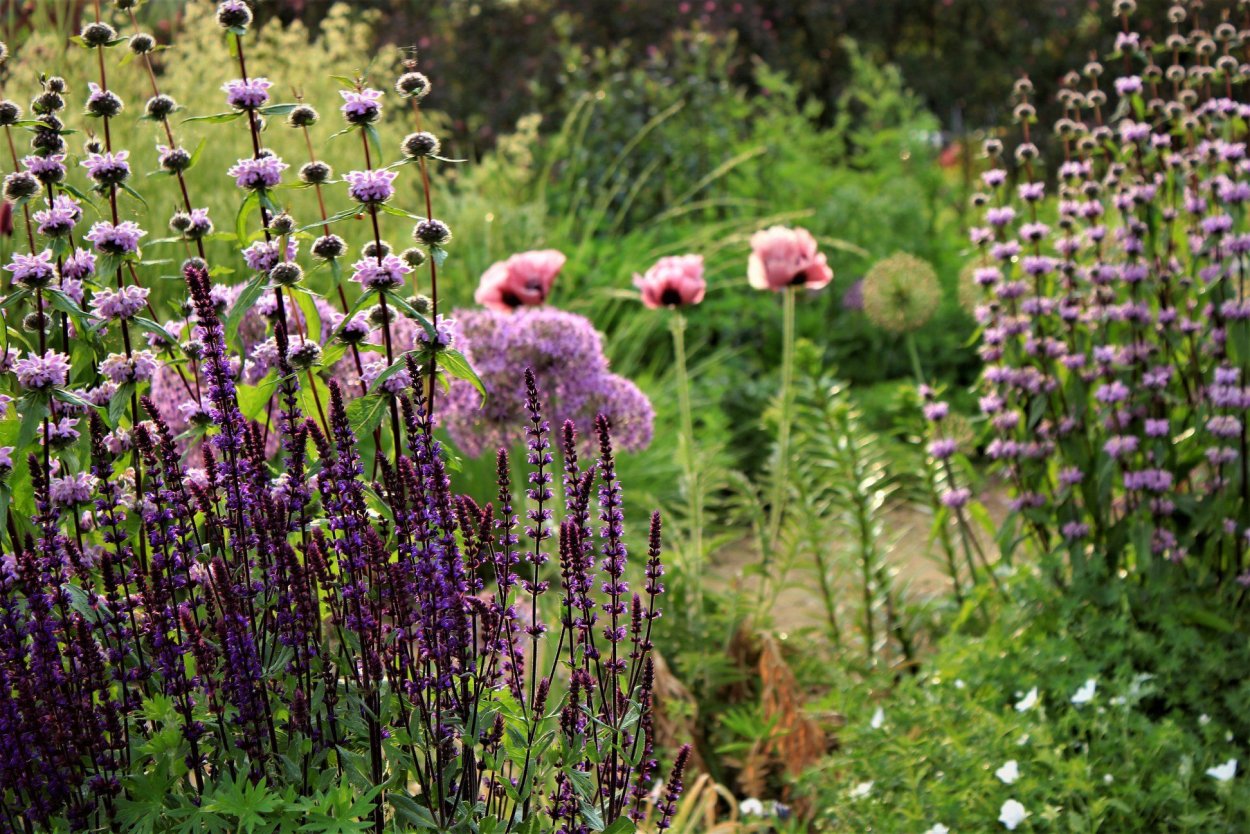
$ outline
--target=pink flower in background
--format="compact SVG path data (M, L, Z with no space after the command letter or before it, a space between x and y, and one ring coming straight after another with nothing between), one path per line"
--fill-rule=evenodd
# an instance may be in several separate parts
M643 303L649 308L688 306L700 303L705 296L706 284L703 276L704 263L701 255L682 255L662 258L643 275L635 275L634 284L640 290Z
M476 303L501 312L509 312L523 306L539 306L546 301L555 279L566 261L566 255L556 250L548 249L519 253L489 267L483 275L475 297Z
M757 289L779 291L791 286L802 286L812 290L822 288L832 281L833 273L824 255L818 252L816 239L806 229L776 226L755 233L750 240L752 251L748 264L748 279L751 286Z

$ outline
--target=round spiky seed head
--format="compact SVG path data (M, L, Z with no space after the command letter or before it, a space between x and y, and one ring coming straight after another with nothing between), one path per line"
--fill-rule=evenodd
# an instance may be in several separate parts
M1113 15L1118 16L1133 15L1136 10L1136 0L1115 0L1113 7Z
M420 267L426 260L426 255L424 251L416 247L411 247L406 249L402 252L400 257L407 263L414 268Z
M1023 162L1036 159L1039 155L1039 151L1037 147L1031 143L1023 143L1015 148L1015 156L1018 162Z
M156 45L155 39L150 35L146 33L137 33L130 38L128 46L134 54L141 55L149 53L153 51Z
M983 149L986 156L991 158L995 158L1001 155L1003 151L1003 145L1002 141L996 138L991 138L984 141Z
M0 126L11 126L22 118L22 111L19 105L8 99L0 101Z
M192 226L192 218L187 212L177 212L171 218L169 222L169 227L174 231L180 234L184 233Z
M17 171L6 176L4 180L3 191L5 199L9 202L14 203L24 199L28 199L38 193L40 189L40 183L33 175L25 171Z
M225 29L235 29L246 28L252 21L252 13L249 6L240 0L226 0L219 4L216 14L216 18L218 25Z
M165 170L171 173L175 173L186 170L191 165L191 154L183 148L174 148L161 156L160 161L161 167Z
M193 339L181 343L180 348L183 354L188 358L194 360L198 360L203 356L204 348L203 342L199 340Z
M320 346L312 341L304 341L290 350L288 356L288 361L295 370L307 370L319 364L322 354Z
M114 0L114 4L117 9L121 11L129 11L138 7L138 0Z
M1096 61L1090 61L1083 67L1083 74L1088 78L1099 78L1103 73L1103 68L1102 64Z
M433 307L431 299L427 296L422 294L413 295L409 300L410 306L420 314L427 316L432 312Z
M334 234L328 234L317 238L312 245L311 250L313 255L324 260L331 260L343 256L348 248L342 238Z
M32 148L42 155L60 153L65 150L65 142L59 133L59 126L55 129L48 129L36 128L31 143ZM53 121L53 116L46 116L43 121Z
M177 103L172 97L162 94L158 94L148 99L145 108L146 115L152 119L159 121L163 120L177 109Z
M880 261L870 268L864 278L862 287L864 312L878 326L892 333L907 333L918 329L928 321L941 302L941 287L934 268L925 261L906 253L897 253Z
M1014 82L1013 89L1013 93L1017 98L1021 98L1029 96L1034 92L1034 85L1028 77L1021 77Z
M293 127L300 128L308 127L316 124L319 119L319 114L312 106L304 104L298 104L288 115L288 124Z
M443 222L434 218L428 218L417 223L413 232L414 239L419 242L428 246L442 245L450 241L452 234L450 228Z
M1167 14L1168 20L1172 23L1177 24L1184 21L1186 17L1186 11L1184 7L1178 4L1170 7Z
M362 249L362 256L366 258L372 258L376 259L385 257L391 253L392 249L389 243L384 240L367 242Z
M294 233L297 227L295 219L288 212L283 212L272 218L270 222L270 229L273 234L284 236Z
M63 77L57 76L48 77L44 82L44 87L48 90L60 94L64 94L67 88L67 83Z
M93 137L87 139L83 145L84 153L88 154L95 153L103 153L104 149L104 145L102 141L97 138Z
M396 91L400 96L421 99L428 95L430 88L430 80L422 73L414 71L404 73L397 79L395 87Z
M109 25L100 21L96 21L87 24L81 31L81 38L85 46L94 48L109 45L116 37L116 31Z
M401 144L402 153L408 158L417 159L438 154L441 146L438 138L431 133L423 131L412 133L405 137Z
M60 94L50 90L46 90L38 95L32 100L31 107L32 111L37 114L49 114L54 113L62 109L65 105L64 100Z
M93 116L103 118L111 118L117 116L122 110L124 106L123 102L113 91L104 91L88 99L87 112Z
M269 279L275 285L283 287L292 287L298 285L303 277L303 269L295 262L281 262L272 267L269 273Z
M375 305L367 311L367 321L375 328L381 328L387 326L392 319L394 314L389 307L384 308L380 305Z
M320 161L313 161L304 164L300 169L299 173L299 177L301 181L307 184L320 184L324 183L330 179L333 173L330 165Z

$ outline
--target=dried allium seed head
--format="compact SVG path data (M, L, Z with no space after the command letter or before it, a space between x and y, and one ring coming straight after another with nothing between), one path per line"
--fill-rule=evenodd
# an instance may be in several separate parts
M155 40L151 35L140 32L131 37L128 45L131 52L137 55L143 55L152 52L155 48L156 44Z
M96 21L87 24L81 31L81 39L84 45L91 48L107 46L116 38L117 34L115 30L107 24L100 21Z
M244 30L251 24L253 18L251 10L247 3L242 0L224 0L219 5L216 12L216 19L219 26L225 29Z
M410 134L401 142L401 150L406 157L416 159L436 155L440 152L440 141L431 133L422 131Z
M413 71L405 73L398 78L395 85L396 92L401 96L415 98L419 100L424 98L430 91L430 83L428 78L420 72Z
M282 212L271 219L270 224L270 231L274 234L282 236L293 234L297 228L296 220L287 212Z
M862 288L864 312L878 326L890 332L901 333L913 332L921 327L931 318L941 301L941 290L936 272L928 262L907 253L896 253L874 264L865 275Z
M288 122L289 126L297 128L303 128L315 125L319 119L319 114L312 106L305 104L298 104L288 115Z
M5 176L3 190L4 198L11 203L15 203L21 200L28 199L38 193L40 189L40 183L33 175L25 171L17 171Z
M300 266L294 262L281 262L272 267L269 273L269 279L274 285L285 287L292 287L298 285L303 277L303 272Z
M314 256L324 260L331 260L343 256L346 251L346 245L342 238L334 234L328 234L317 238L312 245L311 251Z
M19 105L8 99L0 101L0 126L10 126L21 120L22 115L22 111Z
M154 120L160 121L166 118L177 109L177 102L172 98L163 94L158 94L148 99L145 108L145 114L150 118Z
M391 253L392 249L389 243L383 240L377 241L368 241L362 248L361 252L363 257L373 259L384 258Z
M313 161L304 164L299 171L299 177L301 181L307 184L322 184L328 181L332 175L332 167L325 163L320 161Z
M440 220L433 218L428 218L417 223L413 232L414 239L418 242L428 246L442 245L450 241L452 234L450 228Z

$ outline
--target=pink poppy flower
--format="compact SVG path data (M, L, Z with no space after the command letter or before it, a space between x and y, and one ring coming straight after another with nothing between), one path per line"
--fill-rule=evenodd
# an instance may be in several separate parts
M643 303L649 308L688 306L700 303L704 299L706 284L703 276L704 266L702 255L682 255L662 258L643 275L635 275L634 283L640 290Z
M514 254L506 260L493 264L483 275L475 297L477 303L494 310L509 312L523 306L539 306L546 301L555 279L566 261L566 256L557 250L539 250Z
M824 255L818 252L816 239L806 229L776 226L755 233L750 240L752 251L748 264L748 279L751 286L757 289L779 291L791 286L800 286L813 290L822 288L831 282L833 275Z

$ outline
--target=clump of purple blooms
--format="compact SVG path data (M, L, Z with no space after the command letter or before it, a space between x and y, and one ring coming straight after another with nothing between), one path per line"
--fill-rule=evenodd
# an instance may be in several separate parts
M1152 576L1174 563L1196 580L1250 582L1250 442L1245 421L1250 404L1250 307L1245 298L1250 237L1245 209L1250 193L1242 32L1198 4L1173 6L1154 43L1133 30L1134 2L1117 2L1117 52L1066 75L1051 147L1062 154L1053 193L1049 195L1033 134L1036 117L1028 80L1016 83L1016 117L1023 135L1010 160L999 140L986 143L991 165L973 202L984 208L985 223L970 232L981 257L973 278L985 293L976 315L983 329L984 390L980 406L994 434L986 450L1010 480L1019 534L1043 550L1065 553L1074 571Z

